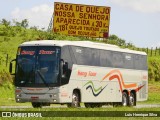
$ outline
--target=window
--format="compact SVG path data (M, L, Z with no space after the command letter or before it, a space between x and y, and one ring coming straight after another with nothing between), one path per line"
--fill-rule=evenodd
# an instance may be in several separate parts
M143 55L134 55L134 69L143 70L147 70L147 57Z
M90 65L91 60L92 62L91 55L91 49L90 48L86 48L74 46L72 46L72 50L75 56L77 63L77 64L84 65Z
M113 67L112 56L112 55L111 51L100 50L100 65L104 67Z
M91 49L91 60L90 65L93 66L100 66L100 61L99 50L95 49Z
M122 53L120 52L118 52L112 51L112 55L113 53L112 57L112 61L113 67L118 68L123 68L124 66L124 57Z
M68 67L71 68L73 64L71 59L70 54L68 47L69 46L65 46L63 47L62 48L62 55L61 53L62 59L65 61L63 62L68 62Z
M133 54L125 53L123 53L124 59L125 59L124 62L124 68L129 69L134 69L134 63Z
M120 52L116 51L103 50L90 48L81 47L75 46L71 46L71 54L74 54L70 56L76 60L77 62L77 64L82 65L97 66L108 67L119 68L134 69L143 70L147 70L147 60L146 56L142 55L137 55L129 53Z

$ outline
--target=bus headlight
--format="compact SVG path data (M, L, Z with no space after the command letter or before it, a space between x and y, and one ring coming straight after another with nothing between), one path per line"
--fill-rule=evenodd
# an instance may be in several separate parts
M18 94L15 96L20 97L21 97L21 94Z
M53 97L56 97L56 94L53 94Z

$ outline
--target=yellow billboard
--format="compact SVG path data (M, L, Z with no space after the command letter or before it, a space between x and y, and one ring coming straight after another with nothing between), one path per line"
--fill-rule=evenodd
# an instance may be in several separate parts
M94 6L78 4L63 3L59 2L55 2L54 5L54 13L53 30L54 32L63 34L67 35L78 36L92 37L97 38L107 38L109 34L109 30L110 12L110 7L98 6Z

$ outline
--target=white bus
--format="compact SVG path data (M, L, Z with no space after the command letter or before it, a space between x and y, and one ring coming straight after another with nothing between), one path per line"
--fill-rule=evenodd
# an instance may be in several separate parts
M80 107L80 103L84 103L85 107L100 107L108 103L113 103L113 105L132 106L136 105L136 101L142 101L147 100L148 96L148 75L147 60L147 56L145 52L135 51L127 49L123 49L117 46L113 45L92 42L86 41L67 41L46 40L36 41L26 42L22 44L18 48L17 55L16 59L11 61L10 66L10 71L12 75L12 62L16 60L15 74L15 82L14 80L15 88L15 96L16 102L22 103L25 102L31 102L33 107L41 107L46 105L55 104L66 104L70 107Z

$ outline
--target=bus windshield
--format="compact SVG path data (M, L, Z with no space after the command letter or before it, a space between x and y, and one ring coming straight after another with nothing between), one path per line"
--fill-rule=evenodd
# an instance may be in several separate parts
M58 78L59 74L59 70L60 52L60 48L58 47L45 46L33 47L32 46L30 47L24 46L26 47L20 47L18 50L17 57L16 76L15 85L17 86L24 87L33 86L31 87L48 86L57 86L59 82Z

